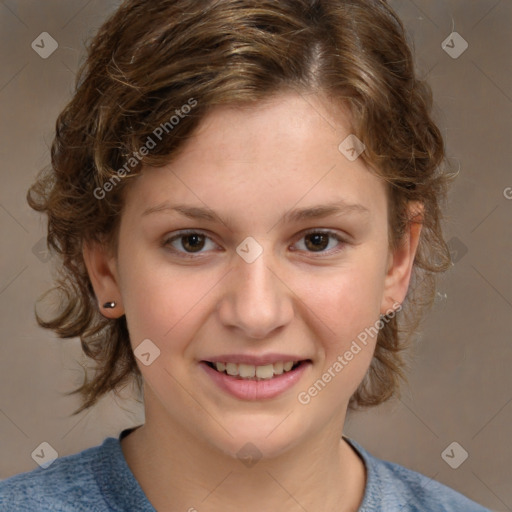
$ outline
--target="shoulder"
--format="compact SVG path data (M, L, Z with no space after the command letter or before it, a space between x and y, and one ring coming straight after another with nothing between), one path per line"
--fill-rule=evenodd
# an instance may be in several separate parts
M372 510L379 510L409 512L418 512L427 510L431 512L489 512L491 511L443 484L424 475L397 464L379 459L373 456L356 442L345 438L359 454L365 463L367 471L367 483L363 502L360 508L360 512L368 512Z
M101 445L90 448L76 454L60 457L53 461L46 469L39 467L31 471L15 475L0 482L0 510L15 510L21 512L27 511L34 512L41 510L51 510L57 512L96 510L107 510L98 484L95 477L97 466L101 465L111 446L113 438L107 438Z

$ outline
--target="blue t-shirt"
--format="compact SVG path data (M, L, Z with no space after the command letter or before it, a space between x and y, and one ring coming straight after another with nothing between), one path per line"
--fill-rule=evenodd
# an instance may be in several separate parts
M120 440L134 429L126 429L117 438L107 437L101 445L90 448L76 454L58 458L45 469L41 467L11 477L0 482L0 512L104 512L156 512L148 500L128 466L121 448ZM434 480L396 464L375 458L354 441L345 437L364 462L367 472L367 482L363 501L357 512L491 512L461 494Z

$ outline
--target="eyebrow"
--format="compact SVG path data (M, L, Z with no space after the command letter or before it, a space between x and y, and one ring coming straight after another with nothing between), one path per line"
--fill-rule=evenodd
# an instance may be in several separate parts
M361 204L349 203L342 200L335 202L303 208L296 208L284 214L281 220L287 223L292 223L310 219L316 219L336 215L346 215L355 214L370 215L370 210ZM173 205L167 201L146 209L142 214L142 216L163 212L176 212L190 219L224 223L219 216L213 211L207 208L192 206L184 204Z

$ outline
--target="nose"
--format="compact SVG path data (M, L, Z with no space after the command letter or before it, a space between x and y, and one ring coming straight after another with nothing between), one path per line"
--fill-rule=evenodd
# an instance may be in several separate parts
M238 330L243 337L254 339L263 339L271 336L273 332L278 330L289 323L293 317L293 294L286 284L277 267L266 255L265 251L254 261L250 264L236 254L234 258L232 270L226 277L228 282L218 306L218 314L223 325L229 328Z

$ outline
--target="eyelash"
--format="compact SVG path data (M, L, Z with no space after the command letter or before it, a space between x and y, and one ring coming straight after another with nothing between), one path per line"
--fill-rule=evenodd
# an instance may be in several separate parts
M199 230L185 230L179 232L175 235L165 238L162 244L163 247L168 249L175 254L177 254L181 257L191 259L197 259L204 252L190 253L186 252L169 247L173 241L193 235L202 235L213 241L207 234ZM299 240L309 235L314 234L328 235L337 241L343 246L340 248L335 250L325 251L305 251L313 255L313 257L318 258L323 256L321 255L331 255L339 252L344 249L342 247L350 244L336 232L331 230L313 229L303 233Z

